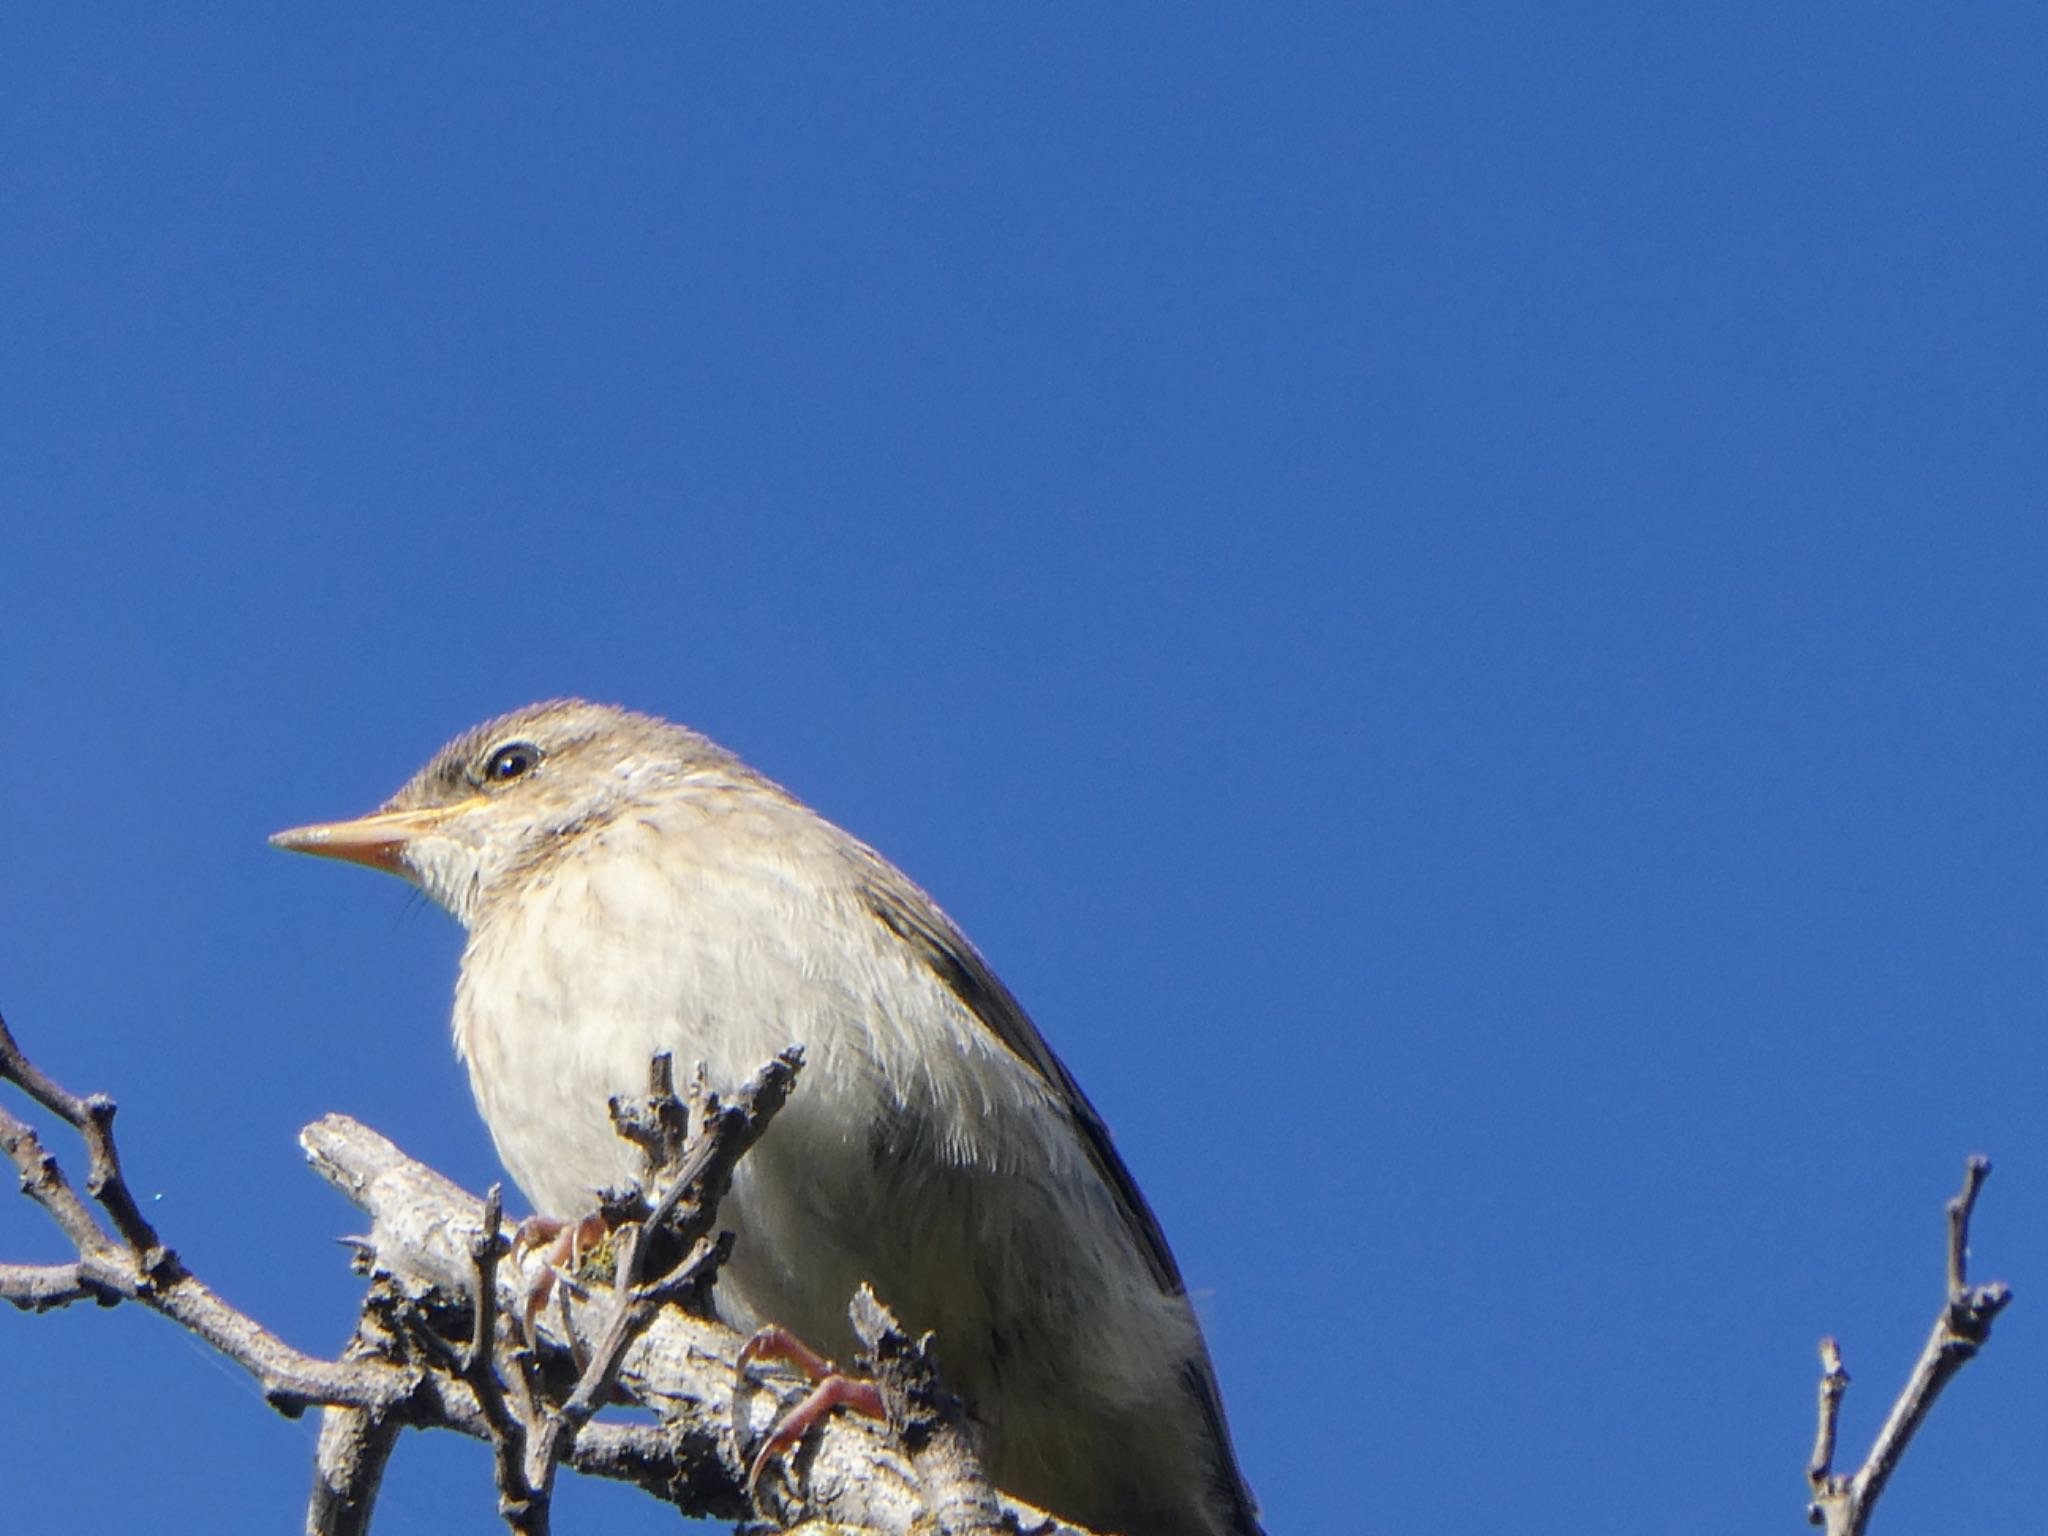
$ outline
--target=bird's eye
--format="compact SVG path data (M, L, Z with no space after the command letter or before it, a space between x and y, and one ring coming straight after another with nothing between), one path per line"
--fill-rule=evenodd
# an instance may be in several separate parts
M503 744L494 750L484 764L482 775L485 784L503 784L522 778L537 767L542 757L541 750L530 742L516 741Z

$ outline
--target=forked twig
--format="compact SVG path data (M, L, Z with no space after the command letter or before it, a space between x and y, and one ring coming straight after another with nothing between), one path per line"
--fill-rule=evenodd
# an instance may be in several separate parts
M1824 1339L1820 1347L1823 1369L1819 1390L1817 1438L1806 1470L1813 1497L1808 1510L1810 1523L1823 1527L1827 1536L1861 1536L1887 1483L1943 1388L1988 1340L1993 1322L2011 1299L2011 1289L2001 1281L1973 1287L1967 1281L1968 1232L1976 1201L1991 1167L1987 1158L1974 1156L1968 1160L1963 1190L1947 1204L1946 1298L1928 1340L1862 1465L1851 1474L1833 1472L1840 1406L1850 1380L1835 1339Z
M464 1371L490 1421L501 1516L518 1536L548 1536L554 1478L570 1446L610 1396L627 1351L663 1305L685 1300L709 1281L730 1251L730 1236L708 1233L738 1160L755 1143L787 1098L802 1063L801 1050L791 1047L766 1064L728 1102L710 1090L699 1070L686 1101L675 1094L671 1059L664 1053L652 1059L647 1097L612 1101L612 1116L620 1134L641 1148L645 1165L638 1186L606 1200L607 1214L626 1218L613 1239L615 1273L599 1338L568 1394L550 1404L532 1387L525 1350L501 1353L494 1348L495 1264L501 1251L499 1192L494 1186L485 1204L483 1234L471 1251L476 1264L476 1324ZM655 1274L650 1256L664 1240L682 1248L682 1257Z
M20 1173L23 1190L47 1211L77 1251L77 1261L56 1265L0 1265L0 1300L37 1312L87 1299L106 1305L134 1300L170 1318L205 1340L256 1378L272 1406L291 1417L322 1403L388 1412L415 1396L422 1385L415 1373L374 1361L334 1362L301 1353L226 1302L189 1272L143 1217L123 1175L112 1129L116 1105L104 1095L71 1095L26 1058L5 1021L0 1017L0 1081L11 1082L78 1132L88 1152L87 1192L107 1217L112 1230L104 1227L29 1125L0 1109L0 1145Z

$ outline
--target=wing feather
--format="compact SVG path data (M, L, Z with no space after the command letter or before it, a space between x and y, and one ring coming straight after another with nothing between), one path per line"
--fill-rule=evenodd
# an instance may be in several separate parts
M861 898L874 917L907 946L1005 1046L1054 1089L1079 1134L1094 1167L1113 1194L1120 1216L1163 1292L1185 1299L1185 1284L1159 1223L1112 1141L1106 1124L1016 999L964 935L924 893L879 856L862 847L857 876ZM1259 1536L1255 1501L1237 1465L1212 1363L1198 1339L1195 1355L1185 1363L1184 1378L1209 1430L1217 1488L1244 1536Z

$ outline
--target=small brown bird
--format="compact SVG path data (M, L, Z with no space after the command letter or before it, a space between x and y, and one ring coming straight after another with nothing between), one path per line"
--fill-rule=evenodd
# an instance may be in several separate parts
M1211 1363L1164 1236L1097 1114L1014 998L932 900L886 860L697 732L649 716L573 700L534 704L456 738L374 815L278 833L278 846L370 865L410 879L468 929L453 1017L455 1042L503 1162L541 1215L574 1218L633 1173L633 1154L608 1123L607 1097L640 1091L653 1053L706 1064L712 1087L728 1089L793 1040L809 1063L797 1094L741 1166L721 1214L739 1239L714 1293L721 1316L742 1332L776 1324L842 1357L853 1346L845 1306L865 1281L915 1330L933 1330L947 1379L967 1402L991 1474L1002 1487L1089 1526L1134 1536L1259 1536L1255 1504L1235 1460Z

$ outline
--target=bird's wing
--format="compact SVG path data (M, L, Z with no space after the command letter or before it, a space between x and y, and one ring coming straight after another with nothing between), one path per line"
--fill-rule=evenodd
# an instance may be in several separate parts
M915 954L1003 1044L1055 1090L1079 1132L1093 1164L1115 1196L1120 1211L1160 1287L1178 1295L1185 1287L1160 1226L1111 1141L1107 1127L1064 1064L1055 1055L1017 1001L965 937L922 891L877 858L861 885L861 897L871 912Z
M1114 1146L1104 1121L1012 994L967 939L926 894L872 850L861 847L858 876L860 896L873 915L903 942L1004 1044L1056 1091L1080 1134L1092 1162L1115 1198L1117 1208L1162 1290L1183 1297L1186 1287L1157 1219ZM1215 1473L1220 1490L1234 1509L1241 1531L1257 1534L1256 1504L1237 1466L1212 1363L1200 1342L1185 1366L1185 1380L1219 1451Z

